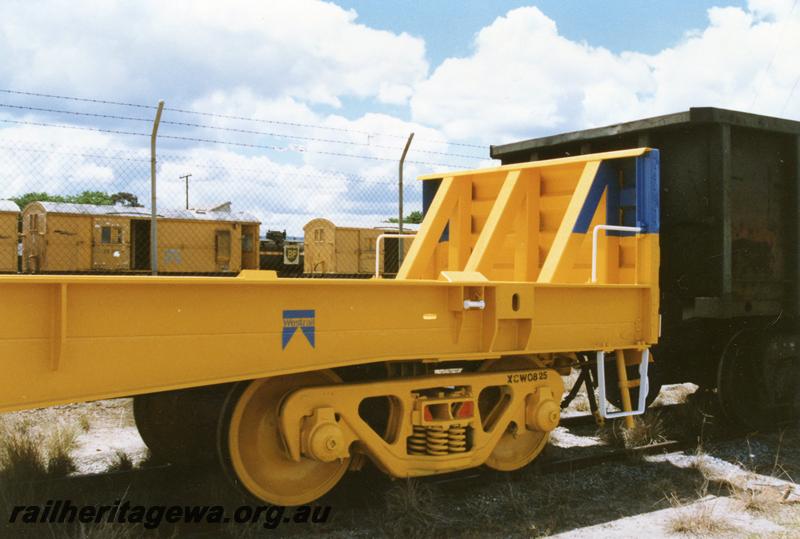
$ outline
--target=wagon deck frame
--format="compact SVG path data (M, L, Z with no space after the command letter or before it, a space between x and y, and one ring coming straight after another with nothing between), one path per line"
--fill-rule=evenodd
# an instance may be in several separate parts
M602 282L589 284L585 259L588 222L617 224L606 199L614 190L600 171L610 162L642 159L650 150L637 149L448 175L434 202L396 280L280 279L269 271L244 271L234 278L115 276L0 276L0 363L0 411L168 390L365 363L402 360L443 361L603 349L645 348L658 339L658 263L657 234L641 234L634 238L605 238L603 248L617 251L617 260L603 260ZM620 244L633 241L632 271L623 268ZM501 278L505 274L493 261L504 256L512 259L511 279ZM430 270L432 260L443 253L446 267ZM449 241L438 241L449 222ZM548 236L545 221L559 226Z

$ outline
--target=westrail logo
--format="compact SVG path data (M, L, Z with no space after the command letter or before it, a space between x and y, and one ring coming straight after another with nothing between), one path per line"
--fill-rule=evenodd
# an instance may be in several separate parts
M282 348L285 349L299 328L311 346L315 348L315 310L283 310L283 317Z

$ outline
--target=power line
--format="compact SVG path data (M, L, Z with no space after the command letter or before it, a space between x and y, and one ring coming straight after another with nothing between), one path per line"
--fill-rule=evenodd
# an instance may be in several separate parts
M370 147L379 149L400 150L401 148L364 142L351 141L294 135L280 133L259 131L202 124L161 120L160 124L165 124L178 126L225 131L246 134L267 136L315 142L339 144ZM88 117L152 123L152 119L148 118L124 116L47 108L0 103L0 107L21 110ZM439 155L470 159L484 159L481 156L458 154L428 150L415 150L420 153Z
M750 106L751 110L753 108L758 98L765 79L769 72L780 48L780 45L783 39L785 32L798 1L799 0L794 0L788 16L782 25L781 32L776 43L776 47L764 72Z
M165 108L166 111L210 117L235 120L246 121L306 128L327 130L360 134L368 136L380 136L393 138L406 139L405 135L400 135L326 126L315 124L309 124L268 119L264 118L253 118L176 108ZM0 92L12 95L21 95L33 97L40 97L98 104L131 107L143 109L155 109L155 106L99 99L57 95L53 94L4 89L0 88ZM477 148L486 150L487 146L467 143L453 142L445 140L420 139L419 142L440 143L456 146Z
M799 74L793 85L788 96L787 97L781 110L781 114L783 114L790 102L797 87L800 82L800 76Z
M173 135L159 135L159 138L175 140L207 143L258 149L264 149L283 152L310 153L342 157L356 158L379 161L396 162L395 158L389 158L316 150L311 150L301 147L290 147L255 144ZM151 135L147 133L133 132L100 128L26 121L4 119L0 118L0 122L13 124L77 130L136 136L143 136L150 137ZM461 165L420 161L407 161L415 164L463 169L468 168Z

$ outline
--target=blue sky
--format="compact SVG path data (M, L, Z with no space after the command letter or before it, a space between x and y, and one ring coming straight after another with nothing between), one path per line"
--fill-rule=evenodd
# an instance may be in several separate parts
M716 106L800 120L800 11L795 0L731 0L659 2L649 0L415 1L228 0L107 2L100 0L9 0L0 4L0 89L152 105L162 98L167 104L159 147L176 159L160 161L166 178L163 199L177 206L183 201L178 175L192 172L200 205L231 198L273 223L291 222L296 229L309 216L384 211L396 174L397 160L407 133L417 133L406 164L408 177L444 169L487 166L489 145L677 112L695 106ZM150 109L0 92L0 162L20 160L19 145L113 150L147 156ZM0 171L0 198L43 187L64 192L86 186L146 191L146 172L133 174L116 165L84 159L67 167L52 157ZM375 210L369 192L386 197ZM409 182L409 198L418 197L417 185ZM257 196L252 193L274 192L277 185L281 196ZM94 155L98 152L72 151L70 155ZM218 141L173 139L168 136ZM60 124L60 128L32 124Z
M556 22L561 33L573 41L584 41L618 52L633 50L646 53L655 53L680 41L687 30L704 28L708 21L707 8L720 5L744 7L746 2L733 0L725 2L701 0L677 1L651 0L563 0L518 1L498 0L489 1L469 0L399 1L343 0L339 5L358 11L360 22L375 27L399 32L403 31L424 37L431 63L438 64L448 57L461 55L470 49L474 34L498 17L513 9L534 4Z
M341 0L339 6L357 11L359 22L375 28L407 33L424 38L428 58L432 66L440 65L446 58L463 56L472 49L475 34L512 9L534 5L557 24L560 34L571 40L609 49L614 52L633 51L654 54L681 41L689 31L704 28L708 23L708 9L715 6L745 7L746 2L741 0L719 1L698 0L682 1L647 0L543 0L534 2L521 0L462 0L410 1ZM354 111L366 111L371 104L352 99L348 104ZM386 107L395 114L404 115L408 112L400 107Z

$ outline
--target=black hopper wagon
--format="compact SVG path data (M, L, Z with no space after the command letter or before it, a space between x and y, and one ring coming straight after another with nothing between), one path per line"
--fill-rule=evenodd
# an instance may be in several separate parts
M692 108L687 111L608 126L492 146L490 155L506 164L645 146L659 149L661 173L660 279L662 323L660 345L655 349L650 396L656 395L661 384L691 382L717 393L724 412L732 420L752 428L797 419L800 406L800 260L797 249L800 236L800 122L715 108Z

